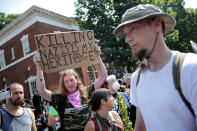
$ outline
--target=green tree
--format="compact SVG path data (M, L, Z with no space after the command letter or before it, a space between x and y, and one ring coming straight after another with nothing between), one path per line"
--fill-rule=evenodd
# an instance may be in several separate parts
M127 44L125 44L124 39L116 40L112 33L114 29L120 22L122 14L129 8L135 6L139 4L146 3L153 4L160 7L162 11L168 13L174 17L175 17L177 21L177 25L174 31L166 35L165 38L166 42L170 49L183 51L187 52L192 50L189 41L192 40L196 42L197 36L196 32L197 16L196 11L189 9L184 9L184 0L121 0L123 1L115 0L79 0L75 3L76 9L76 19L82 30L85 29L94 30L95 38L99 40L99 43L103 52L102 54L105 62L111 63L116 67L124 67L126 66L128 70L134 71L136 69L137 63L131 56L131 50ZM133 69L129 68L133 66Z
M102 50L102 54L105 62L112 64L116 67L118 67L116 66L122 67L130 65L132 67L136 67L136 61L132 60L130 47L125 43L123 39L119 41L116 40L112 33L114 29L120 22L121 16L126 10L127 9L132 6L137 5L138 2L129 1L123 0L124 1L114 0L112 3L111 0L78 0L76 4L76 17L77 21L81 28L82 29L87 29L94 30L96 40L97 38L98 40Z
M18 14L10 14L6 15L5 13L1 12L0 13L0 30L8 24L18 16L20 15Z
M189 9L184 9L181 13L177 14L176 20L177 18L177 23L176 27L179 31L179 38L178 43L175 48L175 49L185 52L193 52L191 45L189 41L192 40L196 42L197 42L197 9L196 11L193 9L187 8Z

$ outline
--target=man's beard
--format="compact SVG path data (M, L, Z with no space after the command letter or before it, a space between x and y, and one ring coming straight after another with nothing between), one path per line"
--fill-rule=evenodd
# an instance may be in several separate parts
M24 104L24 99L15 99L17 100L10 99L11 104L15 105L16 106L23 106Z
M142 61L144 57L145 59L147 50L145 49L141 49L140 51L136 52L133 51L132 53L134 57L138 60Z

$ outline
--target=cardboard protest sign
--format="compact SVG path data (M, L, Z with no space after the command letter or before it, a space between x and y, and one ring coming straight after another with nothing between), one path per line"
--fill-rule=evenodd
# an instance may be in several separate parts
M39 52L41 57L41 61L42 67L45 73L47 73L59 71L71 68L77 68L79 67L92 65L98 63L98 58L94 50L95 41L94 40L94 32L91 30L87 30L85 31L75 31L69 32L55 33L36 35L35 38Z

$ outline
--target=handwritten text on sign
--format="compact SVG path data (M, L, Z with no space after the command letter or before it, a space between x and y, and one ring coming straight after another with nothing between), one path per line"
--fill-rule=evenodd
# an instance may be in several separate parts
M44 72L48 73L50 72L54 72L64 70L70 68L74 68L96 64L98 61L98 57L97 57L95 52L94 51L94 43L95 45L94 36L94 32L90 30L86 30L87 31L62 32L64 33L49 34L37 35L35 37L38 49L41 57L41 61Z

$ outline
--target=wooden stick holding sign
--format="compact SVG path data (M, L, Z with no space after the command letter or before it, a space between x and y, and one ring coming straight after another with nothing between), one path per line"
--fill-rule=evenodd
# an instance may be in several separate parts
M77 68L79 67L92 65L98 63L98 57L95 52L94 48L95 44L94 37L94 32L91 30L86 30L84 31L75 31L69 32L55 33L36 35L35 38L37 45L41 58L41 64L43 69L45 73L55 72L71 68Z

